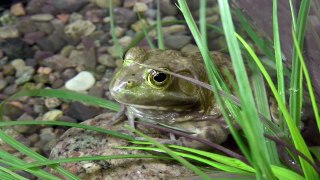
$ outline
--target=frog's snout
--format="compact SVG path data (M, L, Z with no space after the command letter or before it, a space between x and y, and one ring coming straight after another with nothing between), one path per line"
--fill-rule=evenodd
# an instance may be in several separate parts
M136 80L132 79L128 79L125 83L125 88L127 89L135 87L137 84Z

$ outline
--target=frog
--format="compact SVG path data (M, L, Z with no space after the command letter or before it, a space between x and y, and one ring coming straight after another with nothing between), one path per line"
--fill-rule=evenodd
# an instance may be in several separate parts
M142 119L176 129L187 132L196 137L205 139L218 144L225 142L229 134L228 126L225 122L219 107L214 96L213 92L183 78L180 78L165 72L171 72L209 84L209 79L205 69L205 65L200 52L187 53L176 50L146 49L139 47L132 47L124 55L122 67L116 72L109 85L110 95L118 102L122 104L126 107L126 111L129 121L133 121L135 118ZM221 70L227 68L234 77L231 61L228 55L218 52L212 51L211 54L217 67ZM182 137L178 139L183 146L198 148L204 148L204 144Z

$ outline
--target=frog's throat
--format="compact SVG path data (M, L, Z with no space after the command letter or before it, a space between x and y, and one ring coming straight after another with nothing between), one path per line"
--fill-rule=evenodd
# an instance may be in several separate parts
M177 122L188 121L194 119L195 117L199 117L203 116L204 112L203 110L202 110L198 107L191 107L191 105L188 109L186 106L180 107L175 107L175 110L172 106L164 108L156 107L154 106L150 108L150 106L146 106L147 109L143 108L143 106L128 106L128 112L138 118L147 119L171 124L172 123Z

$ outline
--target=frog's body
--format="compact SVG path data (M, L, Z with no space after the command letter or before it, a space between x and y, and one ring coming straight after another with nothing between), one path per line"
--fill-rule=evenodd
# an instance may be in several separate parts
M151 50L147 51L138 47L130 49L126 54L122 68L115 75L110 84L110 91L112 96L119 102L127 106L127 114L130 116L141 118L164 124L181 128L194 133L194 135L208 139L216 143L221 143L225 141L229 133L226 127L219 109L212 92L186 80L161 72L158 68L163 69L207 83L209 83L208 78L203 62L202 57L200 53L184 53L173 50ZM221 53L213 52L212 54L219 69L226 68L232 72L229 57ZM195 146L189 144L189 140L183 143L189 146ZM142 66L141 63L148 66ZM148 67L155 67L153 69Z

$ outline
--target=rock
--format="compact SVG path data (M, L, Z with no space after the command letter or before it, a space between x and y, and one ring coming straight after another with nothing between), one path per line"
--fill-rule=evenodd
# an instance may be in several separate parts
M42 21L40 22L35 22L35 24L37 27L38 31L42 32L46 35L51 35L55 30L55 28L51 22Z
M13 14L15 16L24 16L26 13L22 4L23 3L15 3L17 4L13 4L10 9L11 14Z
M19 32L17 28L13 26L3 26L5 27L0 27L0 39L5 39L16 38L20 36Z
M68 14L58 14L57 17L59 20L65 24L69 21L69 19L70 15Z
M16 70L16 75L17 79L15 81L16 84L18 85L22 84L31 80L35 71L33 67L29 66L26 66L22 68L17 71Z
M79 20L70 24L65 27L65 34L70 37L75 38L79 38L83 36L87 36L94 32L96 28L94 24L89 21L85 20Z
M0 49L2 49L5 54L10 60L13 59L20 58L25 59L32 58L34 54L34 50L26 43L20 39L19 38L16 38L12 39L7 39L6 41L2 42L0 42Z
M25 125L21 125L19 126L14 126L13 130L14 129L17 133L18 132L22 134L31 134L38 130L40 128L35 128L35 126ZM34 118L28 114L27 113L23 113L16 121L26 121L26 120L30 121L34 120Z
M113 68L116 67L115 60L108 54L101 54L98 58L98 62L103 65L107 67Z
M49 82L49 75L47 74L37 74L35 75L34 75L32 79L33 79L35 83L45 84Z
M160 3L160 9L163 14L164 15L168 15L175 16L177 14L178 10L176 6L169 1L171 0L161 0Z
M85 70L93 70L96 65L96 59L94 50L93 48L91 52L90 50L85 51L75 50L71 51L69 58L70 59L74 62L77 62L77 69L78 71Z
M53 53L49 51L45 51L37 50L35 53L34 57L33 59L37 62L42 62L43 60L48 58L54 55Z
M7 11L5 11L0 18L0 22L2 26L8 26L16 24L16 20L18 19Z
M25 62L21 59L16 59L12 61L11 60L11 64L13 68L17 71L18 71L25 67L26 66Z
M133 10L135 12L139 13L143 13L147 11L148 10L148 6L144 3L140 2L136 2L138 3L135 3Z
M14 75L15 71L15 69L11 64L7 64L3 66L2 73L7 76L9 76Z
M97 107L85 105L81 103L77 102L71 102L70 105L69 109L66 111L66 115L77 120L79 122L81 122L86 120L90 118L92 118L102 113L102 109Z
M104 9L92 9L94 10L90 10L86 11L85 16L86 18L85 19L89 20L91 22L97 24L95 23L99 23L102 22L103 18L107 16L108 16L108 11L107 11Z
M95 78L94 77L91 73L86 71L83 71L81 72L73 78L67 81L65 85L66 89L74 91L85 91L89 89L93 86L95 82Z
M102 179L182 179L194 174L188 169L181 165L168 161L156 159L114 159L112 160L90 161L83 162L67 163L61 164L64 168L75 174L82 179L94 179L98 177ZM63 134L56 146L52 150L50 154L50 159L61 159L59 158L99 155L110 156L108 155L127 154L148 154L144 151L119 149L113 147L128 146L129 142L123 139L117 138L113 136L75 128L72 128ZM114 113L107 113L99 116L93 119L85 121L84 124L89 125L93 125L101 128L125 133L129 133L128 130L123 128L123 124L111 126L107 124L114 115ZM160 138L162 136L158 133L147 128L142 129L140 128L137 129L147 134L159 135Z
M43 21L45 22L50 21L55 18L54 17L54 16L50 14L34 14L36 15L32 15L31 18L30 16L31 20L36 21L44 22Z
M101 82L97 82L89 91L88 93L89 95L102 98L104 93L103 84Z
M31 45L35 44L38 40L43 38L45 35L45 33L40 31L35 31L37 32L33 32L25 34L24 38L23 39L24 41L30 45Z
M31 0L28 4L26 8L27 13L30 14L42 13L42 9L46 4L46 0Z
M59 31L55 31L54 33L45 38L43 38L38 41L37 40L37 45L39 46L41 50L46 51L52 52L56 52L62 49L66 43L62 35Z
M3 90L4 95L5 94L8 95L12 95L16 93L17 91L18 93L18 88L17 84L12 84L8 86Z
M115 28L115 34L117 38L118 36L118 38L124 35L125 31L125 29L121 27L117 26ZM110 33L111 35L111 32Z
M180 49L187 44L190 43L191 39L191 37L186 35L166 35L164 39L165 43L165 46L170 49L180 50L178 49Z
M44 65L49 67L56 71L60 72L67 68L76 67L76 62L73 61L63 56L59 55L56 55L52 56L43 60L43 63Z
M199 52L199 50L197 46L192 44L188 44L184 46L181 50L181 52L193 53L194 52Z
M123 27L129 27L132 23L136 22L137 18L135 13L131 10L126 8L122 8L120 7L115 9L114 10L114 14L115 22L117 22L117 25Z
M46 121L54 121L59 120L59 118L63 116L63 112L61 110L53 109L55 110L51 110L45 113L41 119L41 120Z
M0 81L0 91L4 89L6 87L7 83L4 79L1 78Z
M142 19L138 21L131 25L131 27L135 32L139 32L143 30L141 29L148 27L149 25L148 21L144 19Z
M56 108L62 104L61 100L57 98L46 98L44 102L45 102L45 106L49 109L53 109Z
M70 45L66 45L68 46L64 46L60 52L61 55L65 57L69 57L69 56L73 49L74 51L75 47Z
M52 71L52 69L48 67L39 67L37 71L38 74L42 74L49 75Z
M130 36L124 36L118 39L119 44L123 47L127 47L131 44L132 40L132 37Z
M38 30L36 24L35 26L35 22L28 18L24 19L19 19L16 24L17 29L18 29L21 34L25 34L35 32Z
M3 111L5 116L6 116L11 120L15 120L21 116L24 112L24 106L18 101L13 101L9 103L8 103L4 106L2 107L4 107ZM16 85L12 85L10 86L15 86L15 88L17 88ZM7 88L6 86L6 89L10 87L9 85ZM10 95L12 94L7 94ZM6 93L5 91L4 93ZM14 91L13 93L15 93Z
M95 4L96 3L98 7L103 8L101 9L109 8L109 0L95 0ZM121 2L120 0L112 0L112 7L116 7L120 6Z
M50 1L57 11L55 12L60 13L70 13L79 11L79 10L87 4L90 2L87 0L53 0L55 1Z
M76 75L77 73L77 72L74 68L70 68L65 70L64 70L61 75L61 79L65 81L69 80L70 79Z

